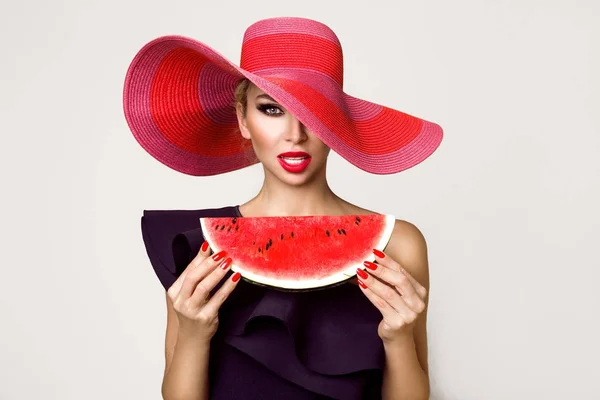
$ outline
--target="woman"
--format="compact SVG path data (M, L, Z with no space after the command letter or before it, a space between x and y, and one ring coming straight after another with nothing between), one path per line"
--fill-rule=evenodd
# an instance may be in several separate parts
M306 293L283 292L253 285L228 271L233 260L224 251L213 255L197 224L200 216L348 215L374 213L335 196L326 182L327 157L331 148L358 167L372 173L391 174L412 167L431 155L440 144L443 130L435 124L343 93L343 67L341 47L335 34L324 24L303 18L272 18L250 25L244 36L240 68L234 65L205 44L178 36L161 37L147 44L137 55L127 73L124 101L127 121L138 142L153 156L176 171L192 175L215 175L261 162L265 178L260 192L245 204L214 209L144 211L142 233L151 263L167 292L166 366L162 389L164 398L191 399L329 399L426 399L429 395L426 334L426 318L429 282L426 243L420 231L409 222L398 220L385 252L374 251L377 261L357 271L358 278L333 288Z

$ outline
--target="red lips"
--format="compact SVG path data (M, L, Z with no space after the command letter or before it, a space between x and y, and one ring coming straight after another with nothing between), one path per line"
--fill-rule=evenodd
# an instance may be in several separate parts
M278 161L282 167L287 171L293 173L299 173L306 169L306 168L310 163L311 157L308 153L304 152L299 152L296 151L292 152L288 152L282 153L278 155ZM302 158L304 160L289 160L294 158L298 159Z
M287 152L279 154L278 157L310 157L310 155L308 153L304 152L292 151L294 152Z

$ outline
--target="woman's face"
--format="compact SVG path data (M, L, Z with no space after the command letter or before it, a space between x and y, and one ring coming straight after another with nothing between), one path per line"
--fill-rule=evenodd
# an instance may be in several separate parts
M301 185L321 173L324 178L326 162L330 149L324 143L293 116L273 99L257 87L251 84L247 92L247 108L245 118L242 114L242 108L238 103L237 111L239 126L243 137L252 140L253 147L258 158L268 171L281 181L291 185Z

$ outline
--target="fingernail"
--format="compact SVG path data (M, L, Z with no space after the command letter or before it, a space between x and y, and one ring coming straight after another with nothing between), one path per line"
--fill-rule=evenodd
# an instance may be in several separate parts
M359 278L358 280L358 284L364 289L368 288L367 287Z
M214 261L218 261L225 257L226 253L224 250L221 251L213 255L212 257Z
M368 268L372 270L376 270L377 269L377 265L369 261L364 261L364 263L363 264Z
M373 249L373 253L378 257L381 258L385 258L385 254L382 252L376 249Z
M221 265L220 268L224 270L226 270L229 266L231 264L232 260L231 258L227 258Z
M207 241L204 241L201 247L202 252L206 252L208 248L209 245Z
M359 268L357 268L357 274L361 277L359 278L366 279L368 278L368 274L363 270Z
M236 272L232 277L232 281L235 282L236 282L240 279L241 275L239 272Z

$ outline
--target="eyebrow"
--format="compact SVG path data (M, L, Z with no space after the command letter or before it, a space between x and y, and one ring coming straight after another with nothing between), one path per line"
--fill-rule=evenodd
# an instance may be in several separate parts
M267 94L261 94L257 96L256 95L256 99L263 98L271 101L274 102L278 103L277 101Z

